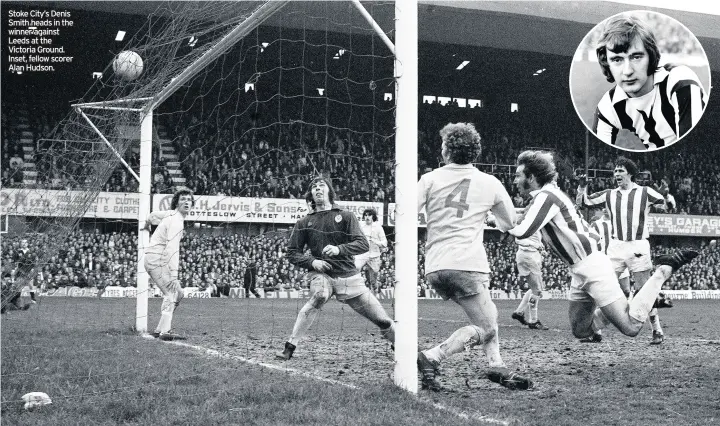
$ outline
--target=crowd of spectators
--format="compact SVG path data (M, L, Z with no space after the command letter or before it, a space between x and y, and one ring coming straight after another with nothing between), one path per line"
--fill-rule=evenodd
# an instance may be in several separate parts
M551 122L532 114L500 114L480 108L449 108L426 103L420 108L419 149L419 173L421 174L441 165L439 129L447 123L462 121L474 123L482 137L483 151L476 167L493 174L499 178L512 196L518 195L512 184L515 169L514 164L519 153L526 149L541 149L551 151L555 154L559 174L558 185L574 199L578 182L577 176L585 172L586 157L585 144L585 128L576 118L574 111L557 110ZM709 105L702 122L680 142L651 154L624 152L591 139L587 158L590 180L588 190L592 192L616 186L612 173L614 162L620 154L630 158L638 164L640 170L650 177L647 184L660 188L663 180L668 183L670 190L676 201L676 206L670 213L720 216L720 147L712 143L714 126L720 125L720 119L712 110L718 105Z
M295 106L287 99L282 106L295 113L277 113L277 104L256 102L253 113L235 111L232 103L213 109L209 120L193 107L184 112L183 105L167 108L183 112L158 114L159 127L153 137L153 193L169 193L177 183L172 176L183 176L186 185L200 195L239 196L277 198L302 198L310 177L319 173L333 177L339 200L389 202L394 198L394 136L391 101L370 107L378 114L365 114L365 121L358 119L350 129L335 114L347 113L338 105L329 116L323 101L304 99L302 106ZM591 177L589 191L596 191L615 186L612 176L613 162L620 155L625 155L637 162L641 170L651 176L650 183L658 188L663 180L667 182L677 204L672 213L720 216L720 146L706 142L713 139L712 130L720 121L713 110L719 108L711 97L707 112L698 126L679 143L651 154L621 152L602 143L590 143L586 154L585 129L571 109L548 106L548 113L511 113L490 108L462 108L456 105L423 104L420 108L418 143L420 174L441 165L439 129L448 122L465 121L475 123L483 139L483 152L476 166L497 176L513 196L517 194L512 184L515 160L522 149L535 148L554 151L558 163L560 187L574 198L577 185L577 174L584 172L586 163ZM54 189L74 189L83 184L76 177L90 174L88 166L58 152L58 144L47 140L57 115L48 108L31 109L30 105L19 103L16 112L27 110L28 122L34 139L35 187ZM4 187L23 187L23 152L16 120L8 116L5 108L3 112L2 181ZM123 166L118 165L101 188L108 192L136 192L138 184ZM134 170L139 170L138 149L127 149L123 157ZM160 139L168 139L177 159L170 159L160 145ZM250 103L256 97L249 91L244 95ZM179 170L179 175L170 174L171 164Z
M129 232L102 233L77 231L73 233L60 246L51 242L48 234L31 234L24 237L13 236L2 239L2 278L5 284L14 281L17 268L38 263L39 259L45 259L35 271L34 281L36 285L48 289L70 286L104 288L108 286L134 287L136 282L137 260L137 236ZM269 291L300 289L307 288L304 271L291 264L287 258L287 236L279 233L269 233L253 236L235 233L220 235L209 235L202 233L188 233L182 242L180 268L178 277L183 287L210 288L218 295L228 293L230 288L242 288L245 271L251 262L257 267L257 287ZM691 264L677 272L665 285L665 289L688 289L703 290L720 288L720 248L702 250L701 256ZM525 285L518 277L515 262L516 245L510 241L500 241L490 237L485 242L491 270L491 288L508 292L516 291ZM566 265L554 255L547 253L543 257L543 278L547 290L566 290L570 284ZM382 268L378 275L379 289L392 288L395 282L394 247L390 244L389 250L382 255ZM418 276L418 294L423 295L430 289L424 278L424 240L419 241ZM654 253L659 254L672 250L668 245L652 244ZM28 252L19 259L18 254L25 239ZM46 259L44 254L54 247L59 250Z

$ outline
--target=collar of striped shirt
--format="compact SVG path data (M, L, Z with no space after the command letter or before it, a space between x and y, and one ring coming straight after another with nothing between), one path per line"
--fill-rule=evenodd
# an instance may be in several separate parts
M651 96L656 86L666 79L670 72L661 67L660 66L653 76L654 80L653 81L654 86L652 90L647 94L642 96ZM616 85L611 102L613 105L617 103L630 98L619 85Z
M635 188L640 188L642 187L635 182L631 181L627 189L624 189L618 186L616 189L622 191L629 191Z
M534 197L540 192L546 189L558 189L557 185L555 181L553 181L544 185L542 188L532 191L529 192L530 196Z

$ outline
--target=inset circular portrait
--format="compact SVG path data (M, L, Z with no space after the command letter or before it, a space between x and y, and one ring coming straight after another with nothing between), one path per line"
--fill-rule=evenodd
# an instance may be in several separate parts
M597 25L586 35L576 50L570 70L570 91L576 111L587 128L604 143L629 151L644 151L661 149L676 143L690 132L701 119L707 105L710 88L710 68L706 54L696 36L682 24L673 18L657 12L641 10L621 13L608 18Z

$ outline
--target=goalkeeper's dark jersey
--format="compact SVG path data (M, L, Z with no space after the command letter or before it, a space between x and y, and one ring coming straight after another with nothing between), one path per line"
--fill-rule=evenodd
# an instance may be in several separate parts
M369 251L369 245L354 214L334 205L330 210L311 213L297 222L292 232L288 246L288 260L297 266L313 271L312 262L319 259L328 262L333 268L325 273L331 277L348 277L358 273L354 261L354 256ZM322 251L326 245L333 245L339 247L340 253L336 256L323 256ZM311 251L310 255L303 254L306 245Z
M697 76L691 69L685 66L664 65L654 73L654 88L648 93L639 97L631 98L618 86L611 89L601 99L595 112L594 132L598 138L609 144L615 144L619 129L627 129L636 134L648 149L654 149L666 146L675 142L697 124L704 110L706 103L706 96Z

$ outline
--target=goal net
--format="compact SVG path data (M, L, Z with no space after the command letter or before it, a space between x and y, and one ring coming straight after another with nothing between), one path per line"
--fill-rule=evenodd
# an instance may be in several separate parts
M388 238L387 249L381 249L380 266L375 274L362 273L363 279L392 319L394 315L394 237L386 217L394 199L395 80L393 54L352 2L176 2L160 7L125 46L112 52L133 51L143 59L143 72L135 79L124 79L112 71L112 60L81 100L63 99L74 108L48 133L34 141L33 167L25 167L35 181L3 187L2 214L15 221L3 243L3 308L14 310L34 294L39 303L27 312L8 312L9 323L18 329L39 329L48 322L72 329L74 342L89 342L105 332L104 344L98 349L104 356L139 343L129 331L136 321L135 297L148 297L147 327L152 332L160 318L162 291L151 280L147 292L137 291L139 252L148 246L142 232L144 204L148 200L147 212L169 210L174 191L183 186L193 191L195 204L186 218L177 274L185 298L172 318L173 342L189 351L209 351L238 361L329 380L355 384L389 380L394 363L390 344L382 338L379 328L348 305L331 300L325 304L289 363L276 360L311 292L307 271L288 260L288 240L294 224L309 213L305 199L312 177L331 177L338 205L362 222L364 211L373 209ZM375 2L366 6L370 16L393 17L395 4ZM149 174L141 160L141 140L152 147ZM3 335L4 351L19 344ZM107 371L88 374L113 374L113 361L106 361ZM141 180L149 176L145 192ZM393 29L391 20L380 26Z

